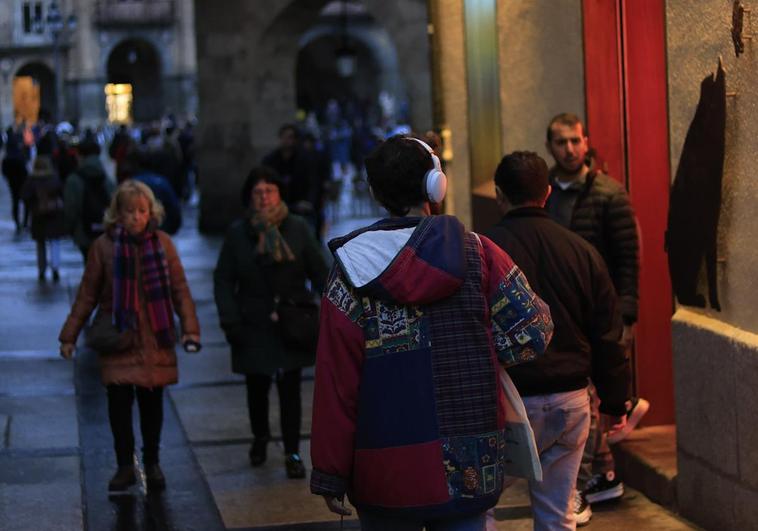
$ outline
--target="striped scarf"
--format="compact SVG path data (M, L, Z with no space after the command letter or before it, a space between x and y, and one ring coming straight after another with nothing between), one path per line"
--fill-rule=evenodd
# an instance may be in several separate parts
M168 348L174 346L175 338L168 266L164 250L155 231L149 229L141 236L131 236L122 225L116 225L114 232L113 292L113 312L114 324L120 332L126 329L138 330L138 311L139 297L138 290L137 257L141 255L140 270L144 297L151 328L160 347Z
M258 236L258 245L257 250L260 255L268 255L275 262L293 261L295 257L289 246L279 231L279 227L289 212L287 205L283 202L278 203L280 204L258 211L253 210L249 213L251 225Z

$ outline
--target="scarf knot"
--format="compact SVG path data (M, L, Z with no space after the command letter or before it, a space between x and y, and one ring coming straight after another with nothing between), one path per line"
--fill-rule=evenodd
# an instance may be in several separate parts
M258 237L258 241L257 250L259 254L268 256L275 262L294 261L295 257L289 246L279 230L279 226L289 213L287 205L283 202L278 203L280 204L257 211L253 209L250 214L250 222Z

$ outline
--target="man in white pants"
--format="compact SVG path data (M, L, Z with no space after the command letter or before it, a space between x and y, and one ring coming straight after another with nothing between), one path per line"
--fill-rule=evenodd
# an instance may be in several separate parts
M531 481L529 487L536 530L556 530L575 529L574 504L575 482L590 424L590 410L587 386L591 376L602 401L601 410L614 418L616 430L623 426L630 375L621 343L622 322L613 285L604 261L592 245L552 220L543 208L550 193L547 164L537 154L529 152L515 152L503 158L495 173L497 198L504 215L501 221L484 234L506 251L522 269L535 292L549 305L555 327L554 337L543 357L507 370L522 397L533 429L543 471L543 482Z

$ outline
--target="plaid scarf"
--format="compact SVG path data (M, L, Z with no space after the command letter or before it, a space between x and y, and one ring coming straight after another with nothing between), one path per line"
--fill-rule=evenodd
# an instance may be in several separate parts
M258 211L252 210L250 213L250 221L254 230L258 235L258 245L257 250L260 255L269 255L274 262L293 261L295 258L289 246L279 231L279 226L289 213L287 205L282 201L278 205Z
M113 312L114 324L120 332L128 328L134 330L138 329L138 309L139 299L138 290L137 257L141 255L140 271L147 312L151 327L159 346L166 348L174 346L175 338L168 266L164 250L155 231L148 229L142 236L131 236L123 226L117 225L114 230L113 295Z

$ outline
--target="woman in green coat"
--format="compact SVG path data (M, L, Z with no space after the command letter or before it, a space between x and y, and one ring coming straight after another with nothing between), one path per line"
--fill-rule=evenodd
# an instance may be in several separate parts
M250 452L251 466L259 466L265 462L267 444L270 439L268 396L272 380L276 380L281 410L281 425L287 475L291 478L305 478L305 469L299 454L301 415L301 370L315 362L315 345L311 348L293 347L282 332L285 326L280 317L282 301L312 302L317 298L305 283L308 279L315 290L323 288L328 271L324 256L311 228L303 218L290 213L281 198L281 183L273 170L259 166L251 171L242 190L242 200L248 211L228 230L214 273L214 294L222 328L231 346L233 371L246 376L248 412L254 440Z

